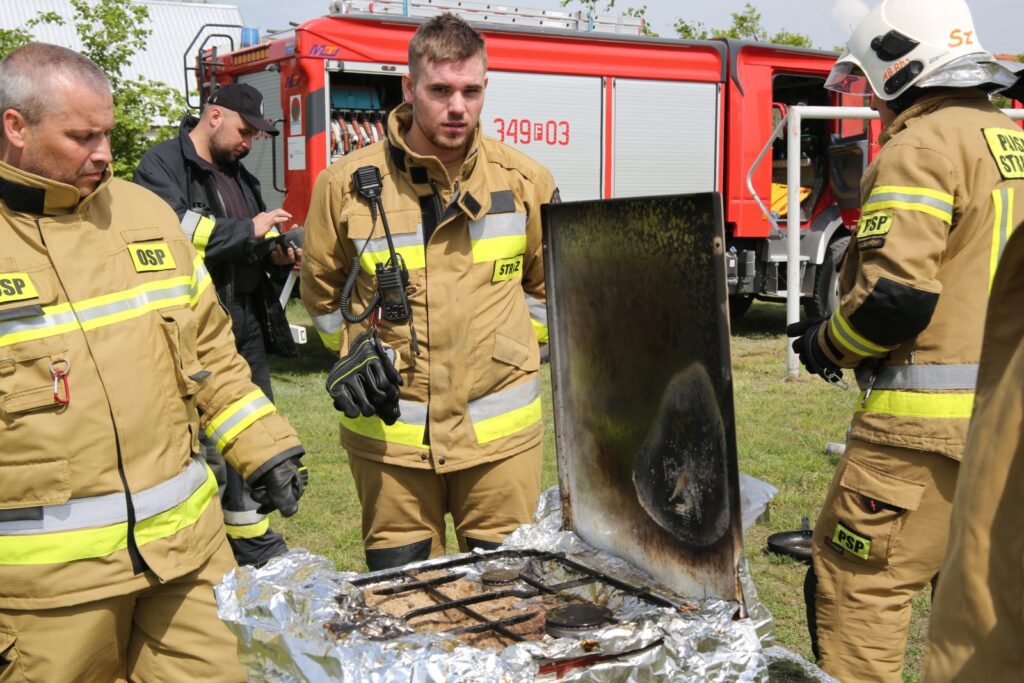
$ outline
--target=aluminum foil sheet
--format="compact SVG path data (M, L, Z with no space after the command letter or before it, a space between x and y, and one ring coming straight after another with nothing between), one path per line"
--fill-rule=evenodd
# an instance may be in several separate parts
M412 633L402 621L365 605L361 590L348 581L375 575L337 572L329 560L298 548L258 569L243 567L228 573L216 590L220 616L238 637L240 657L254 681L318 681L429 682L456 681L516 683L520 681L612 681L626 683L649 681L768 681L768 661L758 635L758 623L750 619L735 619L739 604L722 600L691 601L659 588L649 576L620 559L586 545L575 534L562 530L558 490L553 488L542 495L535 524L519 528L500 549L527 549L563 553L570 559L631 584L648 587L678 608L658 607L609 587L592 584L572 589L579 596L611 609L618 623L587 634L583 639L551 638L514 644L500 650L471 647L449 635ZM490 560L486 552L473 554L480 562L459 569L469 575L502 565L537 561L529 558ZM541 674L544 665L578 657L594 658L589 667ZM427 567L454 559L450 557L415 564L408 568ZM559 568L546 568L545 579L560 581Z

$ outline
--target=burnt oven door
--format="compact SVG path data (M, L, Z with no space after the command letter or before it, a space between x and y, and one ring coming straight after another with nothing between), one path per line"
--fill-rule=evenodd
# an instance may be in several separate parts
M544 206L543 215L555 428L564 523L592 545L632 562L666 586L687 597L714 597L742 601L736 572L742 546L729 341L721 197L716 193L564 203Z

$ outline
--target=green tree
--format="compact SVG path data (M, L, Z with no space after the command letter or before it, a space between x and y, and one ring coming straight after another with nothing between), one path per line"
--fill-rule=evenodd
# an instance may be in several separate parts
M814 46L810 37L803 34L793 33L783 29L773 34L769 33L762 23L762 15L751 2L747 2L742 11L731 13L732 24L729 28L709 31L710 37L739 39L809 48ZM679 23L677 21L677 32Z
M184 102L179 92L163 83L144 78L126 79L124 72L134 55L144 49L151 31L146 26L149 16L148 6L128 0L70 0L73 14L71 19L82 45L80 52L96 63L107 75L111 82L115 111L115 127L111 136L114 174L121 178L130 179L141 156L152 145L172 136L176 131L172 125L153 126L151 122L160 119L171 122L184 110ZM39 14L22 29L0 30L0 59L19 46L34 39L30 29L42 23L63 24L65 19L52 12Z

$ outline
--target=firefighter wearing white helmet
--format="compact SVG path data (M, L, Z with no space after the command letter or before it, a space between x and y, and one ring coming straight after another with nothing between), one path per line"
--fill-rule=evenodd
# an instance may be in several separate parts
M1015 76L980 47L968 7L960 0L883 0L857 27L826 85L837 91L869 94L883 121L882 149L862 181L862 213L840 273L840 304L830 318L799 322L787 330L806 368L833 382L852 369L862 391L851 425L847 447L817 521L813 539L813 562L805 588L812 639L822 669L843 681L900 681L912 598L938 574L946 548L952 500L973 402L988 291L1008 235L1024 220L1024 132L989 102L988 95L1013 84Z

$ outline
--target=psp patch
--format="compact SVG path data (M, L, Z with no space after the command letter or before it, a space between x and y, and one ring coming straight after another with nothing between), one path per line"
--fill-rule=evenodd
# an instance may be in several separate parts
M893 225L895 214L891 211L880 211L862 215L859 220L856 234L859 249L876 249L884 246L886 238Z
M985 128L983 132L990 150L994 158L1001 175L1005 179L1024 179L1024 131L1001 128Z
M853 531L840 522L837 522L836 527L831 540L834 547L841 552L849 552L866 561L869 557L872 540L869 538Z
M140 273L175 269L176 265L167 243L148 243L131 244L128 248L136 271Z
M20 301L39 298L39 294L27 273L0 273L0 305Z
M522 270L525 256L521 254L510 258L500 259L495 262L494 270L492 278L492 282L497 282L506 281L522 275Z

